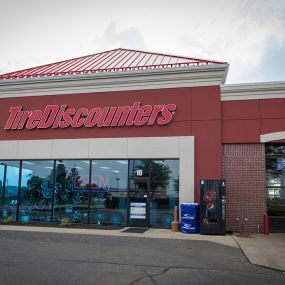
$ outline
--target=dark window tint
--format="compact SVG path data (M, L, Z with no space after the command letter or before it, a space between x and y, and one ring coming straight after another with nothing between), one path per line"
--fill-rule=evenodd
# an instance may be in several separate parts
M19 169L20 164L19 161L0 161L0 222L11 221L15 221L17 209L18 201L19 178L20 168Z

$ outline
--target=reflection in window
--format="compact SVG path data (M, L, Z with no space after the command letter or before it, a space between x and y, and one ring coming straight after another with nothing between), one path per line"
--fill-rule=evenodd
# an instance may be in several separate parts
M47 222L51 222L52 201L53 189L53 160L37 160L33 161L27 160L22 162L21 190L21 196L19 212L19 218L21 222L38 221Z
M126 218L127 204L128 173L128 160L92 160L91 190L90 205L90 222L93 223L100 224L104 223L116 225L125 225L127 220Z
M150 160L145 160L146 159L142 160L130 160L130 176L133 177L149 177L149 172Z
M169 228L171 227L171 223L173 219L173 214L174 206L178 206L179 202L179 160L152 160L150 166L150 193L151 197L150 212L150 226Z
M285 216L285 156L285 146L280 144L276 144L274 145L267 145L265 149L266 149L266 161L267 183L267 210L269 215L274 216Z
M18 199L18 195L19 173L19 161L0 161L0 221L2 222L8 219L15 222L17 209Z
M89 160L57 160L56 163L55 188L54 203L54 221L61 221L65 217L70 218L71 222L76 223L88 223L88 214L89 192L89 168L90 164Z

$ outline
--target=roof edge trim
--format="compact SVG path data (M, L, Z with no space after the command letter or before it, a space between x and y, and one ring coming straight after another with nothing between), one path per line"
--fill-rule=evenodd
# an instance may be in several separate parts
M34 96L85 93L119 91L130 90L157 89L204 86L210 86L219 85L223 82L228 65L212 65L208 66L181 68L176 68L147 71L143 70L138 71L97 74L93 74L72 76L66 76L39 78L15 80L10 80L0 81L0 98L11 97Z

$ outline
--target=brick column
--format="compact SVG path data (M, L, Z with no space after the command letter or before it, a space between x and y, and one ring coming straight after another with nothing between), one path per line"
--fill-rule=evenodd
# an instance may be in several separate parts
M258 224L260 225L260 232L263 228L263 216L266 212L266 198L265 169L265 152L263 144L223 144L222 161L222 174L224 179L226 179L226 192L227 204L226 227L227 231L240 232L242 231L242 226L245 232L257 232ZM248 222L244 220L248 218Z

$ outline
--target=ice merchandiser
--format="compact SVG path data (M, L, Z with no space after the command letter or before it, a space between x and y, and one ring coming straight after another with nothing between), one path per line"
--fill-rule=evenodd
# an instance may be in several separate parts
M225 234L226 209L226 185L225 180L206 180L202 179L200 182L200 234Z
M199 205L196 203L181 203L180 207L181 211L181 216L180 231L184 233L198 233L199 229Z

